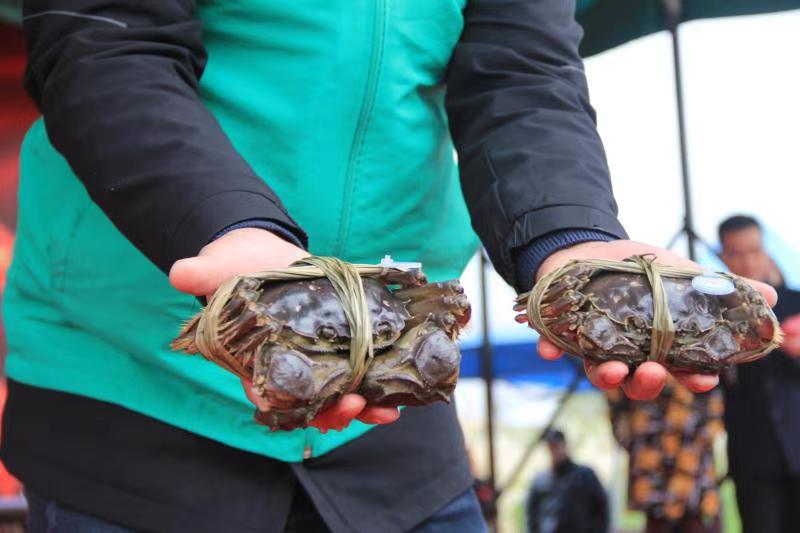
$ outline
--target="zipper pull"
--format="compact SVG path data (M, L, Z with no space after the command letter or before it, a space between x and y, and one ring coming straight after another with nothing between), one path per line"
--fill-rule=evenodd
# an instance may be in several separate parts
M313 452L313 428L306 428L304 431L304 442L303 455L302 453L303 460L307 460L313 457Z

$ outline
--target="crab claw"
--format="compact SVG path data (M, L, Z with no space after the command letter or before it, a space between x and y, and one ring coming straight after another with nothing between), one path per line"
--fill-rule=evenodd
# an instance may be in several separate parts
M254 392L266 399L272 407L267 411L256 411L255 417L256 421L273 429L287 430L307 426L321 410L334 402L342 395L351 376L351 371L348 359L335 354L318 356L313 359L302 353L287 346L279 345L269 345L264 347L256 359L253 380Z
M459 374L460 354L458 347L443 330L431 321L427 321L406 332L389 351L375 357L361 384L359 391L367 400L368 404L380 406L413 405L424 405L436 400L447 402L454 388Z
M253 382L255 391L261 396L267 399L274 408L281 409L287 409L299 404L310 402L314 395L316 389L313 370L314 362L307 356L290 348L278 345L272 345L265 348L256 359Z

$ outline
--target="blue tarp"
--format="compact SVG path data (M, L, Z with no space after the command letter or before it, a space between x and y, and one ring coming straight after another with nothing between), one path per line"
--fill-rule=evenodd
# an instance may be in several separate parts
M521 343L495 344L492 348L494 378L515 382L535 382L539 384L560 388L565 387L570 383L576 371L576 366L582 373L582 366L580 362L576 364L566 356L556 361L545 360L538 356L536 342ZM481 370L480 347L468 347L462 349L461 378L482 378ZM593 387L585 380L578 389L589 389Z

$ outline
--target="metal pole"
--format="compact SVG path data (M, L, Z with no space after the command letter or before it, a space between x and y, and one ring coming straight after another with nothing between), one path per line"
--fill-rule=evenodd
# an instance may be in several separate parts
M553 427L557 419L583 379L583 374L577 370L567 388L561 396L547 423L537 436L528 446L513 469L511 475L497 491L497 498L503 495L516 481L536 448L543 440L546 435Z
M481 300L482 342L480 351L481 361L481 371L486 387L485 391L487 426L487 450L489 470L489 484L492 490L492 509L496 510L497 506L496 487L496 475L494 441L493 392L493 381L494 375L493 371L492 350L489 325L489 313L487 281L487 262L483 250L480 250L480 290ZM496 533L498 529L496 511L488 519L491 530Z
M682 73L680 58L679 26L683 15L683 0L662 0L667 27L672 38L675 87L678 119L680 152L682 173L683 195L685 213L684 218L684 231L686 235L688 248L688 255L691 260L696 259L695 246L696 236L693 223L687 146Z

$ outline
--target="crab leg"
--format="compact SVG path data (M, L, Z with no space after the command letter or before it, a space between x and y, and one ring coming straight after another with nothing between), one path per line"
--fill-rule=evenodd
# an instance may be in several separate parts
M237 285L230 299L223 308L219 317L220 324L218 333L221 344L244 365L248 365L267 340L274 339L280 330L280 325L270 320L265 305L259 302L261 292L257 290L261 283L254 278L242 278ZM200 314L198 314L184 327L178 337L172 344L173 348L193 353L197 351L196 337Z
M456 280L450 280L450 281L430 283L426 285L398 290L394 291L394 295L404 301L415 300L422 300L442 295L459 295L464 293L463 286Z
M396 271L388 271L382 275L377 276L375 277L386 285L399 285L405 289L422 286L424 286L427 282L426 276L421 270L411 269L412 270Z
M375 357L360 386L359 391L371 405L421 405L436 401L449 402L449 395L453 390L459 373L460 353L456 344L432 321L427 321L405 332L387 353Z
M412 317L407 323L408 328L416 326L431 318L452 337L456 335L460 329L466 325L469 320L471 309L468 299L463 293L457 293L452 284L441 284L432 291L419 292L415 295L418 299L412 298L407 305L407 309Z

